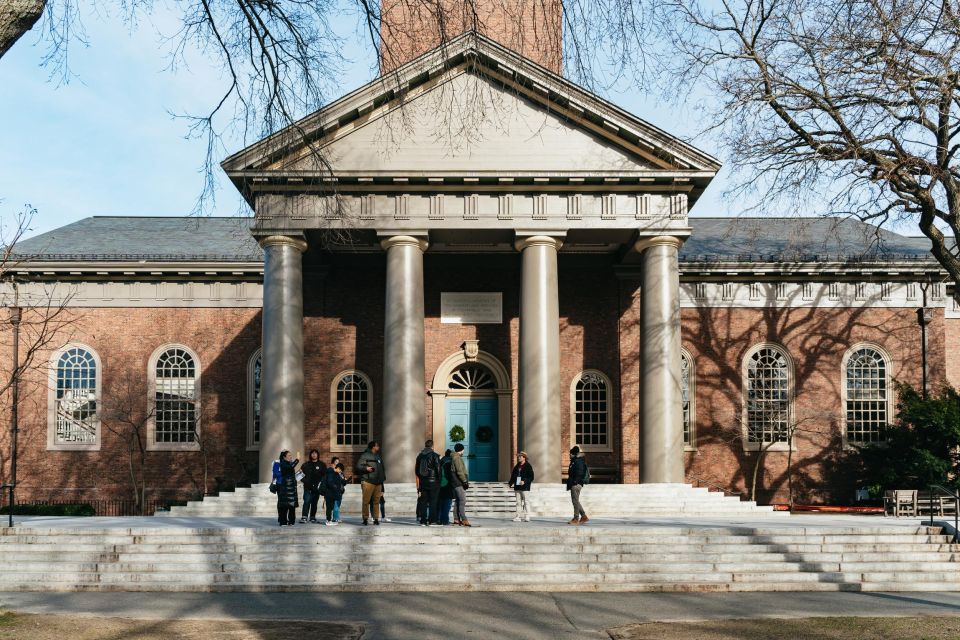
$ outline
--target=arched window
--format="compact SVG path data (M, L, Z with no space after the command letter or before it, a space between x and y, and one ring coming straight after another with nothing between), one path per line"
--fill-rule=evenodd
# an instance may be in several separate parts
M467 363L459 367L452 372L448 384L448 389L455 390L462 390L479 391L486 390L493 391L496 386L495 380L487 368L482 365Z
M868 345L859 345L849 350L845 356L843 366L845 401L845 434L846 442L852 444L866 444L883 440L889 417L889 369L888 360L879 348Z
M199 381L200 377L199 362L195 353L180 344L159 349L151 359L150 372L153 403L153 412L150 428L151 449L197 449L198 443L200 413L199 408Z
M74 344L66 346L52 357L48 401L48 449L83 450L100 448L100 372L99 359L94 351L88 347Z
M745 433L747 447L758 448L770 443L788 443L790 431L791 389L791 364L787 355L781 348L771 345L764 345L754 349L745 360L744 392L745 398Z
M587 370L575 377L571 388L572 420L574 429L573 440L583 451L610 451L612 447L612 438L610 433L609 406L610 380L600 371Z
M249 360L248 365L247 398L247 450L259 449L260 441L261 407L260 401L261 393L262 350L258 349Z
M348 370L335 377L331 388L332 432L332 451L363 451L371 438L372 414L372 385L368 376L358 370Z
M694 388L695 384L694 367L692 358L686 350L681 350L681 389L683 420L683 441L685 446L692 448L695 444Z

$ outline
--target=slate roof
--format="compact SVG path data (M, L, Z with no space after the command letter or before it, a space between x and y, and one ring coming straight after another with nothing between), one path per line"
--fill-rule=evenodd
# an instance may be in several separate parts
M788 262L933 261L927 239L905 236L858 221L823 218L726 218L690 217L692 234L682 247L680 257L684 263L735 261L758 262ZM251 218L219 217L96 217L90 217L22 241L15 247L17 257L56 261L100 261L241 262L262 260L262 251L249 233Z
M252 218L225 217L136 217L95 216L86 218L31 238L20 241L15 248L16 256L48 260L130 261L207 261L211 262L260 261L263 256L261 249L249 232Z
M854 219L815 217L740 217L736 218L690 217L691 235L681 248L680 257L682 262L742 261L747 262L791 262L934 261L928 239L906 236Z

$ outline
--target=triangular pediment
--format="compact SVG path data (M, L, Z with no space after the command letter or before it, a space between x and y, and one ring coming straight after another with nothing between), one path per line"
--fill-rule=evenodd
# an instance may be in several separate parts
M718 160L491 41L470 32L350 94L290 127L228 158L222 165L237 184L249 179L317 175L336 178L448 178L452 176L598 176L685 176L704 185L720 167Z

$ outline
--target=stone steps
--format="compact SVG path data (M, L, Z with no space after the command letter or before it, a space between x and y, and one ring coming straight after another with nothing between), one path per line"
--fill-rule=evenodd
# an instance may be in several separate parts
M911 525L874 527L706 526L688 527L604 524L594 527L571 527L542 523L535 526L502 524L466 529L395 525L378 527L212 528L53 529L27 528L0 531L0 591L376 591L482 590L487 591L762 591L858 590L915 591L960 589L960 545L952 545L939 529Z
M737 498L682 484L658 484L654 485L590 485L583 490L582 501L590 516L607 517L705 516L722 517L750 514L778 517L784 515L769 507L741 501ZM276 513L276 500L265 483L189 503L156 515L163 516L218 517L253 516L270 516ZM468 492L467 507L468 517L512 516L514 512L514 493L505 483L474 483ZM528 497L531 517L563 517L571 513L569 495L561 485L535 485ZM387 484L386 501L388 515L409 516L416 512L416 489L412 483ZM348 484L340 511L349 516L360 513L360 487Z

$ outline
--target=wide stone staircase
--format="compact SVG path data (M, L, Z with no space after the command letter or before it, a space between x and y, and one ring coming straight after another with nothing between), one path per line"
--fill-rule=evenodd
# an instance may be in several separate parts
M606 525L515 524L509 522L471 528L397 525L324 527L186 528L167 520L166 525L146 528L51 528L36 526L0 530L0 591L452 591L946 591L960 590L960 550L936 527L905 525L736 527L732 526Z
M583 488L581 500L590 517L633 518L668 516L699 517L783 517L785 513L703 488L696 488L684 484L617 485L595 484ZM266 484L259 484L173 508L168 512L159 512L158 516L228 517L233 516L276 516L276 497L270 493ZM467 503L468 517L512 517L514 513L514 493L504 483L471 483ZM529 496L531 515L535 517L569 517L572 513L569 495L561 484L553 485L535 485ZM411 483L388 484L385 489L387 515L410 516L416 513L416 487ZM360 511L360 489L358 485L348 485L342 503L341 514L355 517Z

